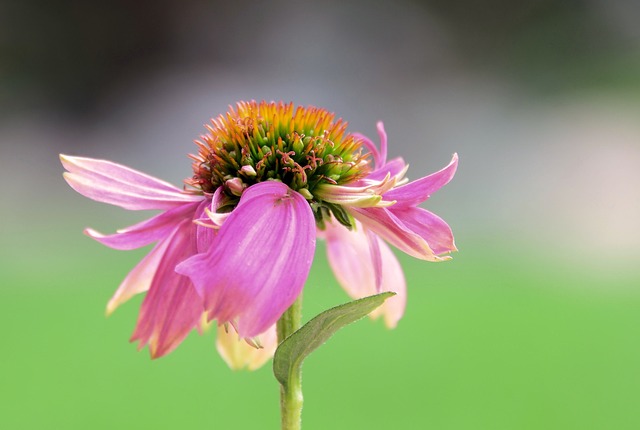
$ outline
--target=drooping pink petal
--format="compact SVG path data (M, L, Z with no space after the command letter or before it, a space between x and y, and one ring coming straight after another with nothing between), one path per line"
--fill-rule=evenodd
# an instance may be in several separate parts
M120 250L129 250L139 248L162 239L171 233L179 222L185 219L192 217L197 208L203 202L193 202L184 204L162 213L149 219L129 227L117 231L117 233L110 235L104 235L92 229L88 228L84 231L87 235L106 246Z
M110 300L107 306L107 315L109 315L119 306L135 295L148 290L152 282L158 266L166 251L170 241L165 239L173 234L177 226L185 219L196 218L202 215L206 200L198 204L188 204L183 207L176 208L165 213L173 212L168 225L170 229L164 227L164 222L155 222L158 231L154 240L150 241L161 240L136 266L126 277ZM137 227L141 226L155 224L152 222L156 217L132 227L120 230L122 237L137 230ZM202 241L204 247L205 240L202 236L210 230L196 226L196 236L199 246ZM206 243L207 249L210 242L210 238ZM196 208L194 214L194 205L200 205ZM140 229L146 229L146 227L140 227ZM109 242L104 244L110 246ZM202 233L198 230L205 230ZM142 246L146 245L146 243L139 245Z
M206 227L202 225L196 224L195 228L196 248L198 253L206 252L210 247L213 242L218 230L214 228L210 227Z
M276 321L298 296L308 275L315 248L315 220L308 203L303 196L279 182L269 181L253 185L245 190L238 205L224 222L207 253L197 255L180 264L176 269L180 273L189 276L198 290L205 299L205 306L210 319L217 319L219 324L236 321L238 334L244 338L251 338L263 332Z
M374 208L349 208L348 210L351 215L375 233L402 251L410 255L423 260L432 261L440 261L451 257L440 257L435 254L425 239L405 225L389 208Z
M64 173L64 178L72 188L84 196L97 201L119 206L130 210L159 209L169 209L187 203L201 200L202 196L186 193L166 182L129 168L109 161L80 157L75 157L60 155L61 162L68 171Z
M368 229L364 229L362 226L360 230L364 230L367 240L370 257L374 273L375 284L376 292L380 292L381 285L382 281L382 258L380 248L380 241L375 233Z
M458 155L454 154L450 163L444 168L437 172L393 189L384 195L384 199L397 201L397 206L416 206L428 199L431 195L449 182L453 177L456 171L458 163Z
M188 277L183 276L175 272L176 265L195 253L195 245L192 235L192 220L188 219L179 224L173 234L166 239L167 247L159 263L150 287L141 307L136 327L130 341L139 341L139 348L149 345L150 353L153 358L161 357L175 349L191 330L198 327L204 309L202 299L195 290Z
M128 183L172 193L180 190L171 184L164 181L122 165L110 161L83 157L70 156L61 154L60 157L63 167L71 173L75 173L84 176L94 177L103 176L117 178L121 181Z
M259 348L252 346L244 340L240 338L234 328L229 324L226 329L224 326L219 326L217 332L216 346L220 355L230 368L234 370L238 370L246 368L249 370L256 370L266 363L273 355L277 347L277 337L275 325L270 327L266 332L259 335L257 340L260 346Z
M204 221L209 219L205 212L211 207L214 207L214 202L210 203L208 199L212 196L207 195L205 200L203 200L197 208L193 216L194 227L192 231L194 232L196 247L196 253L205 252L209 249L218 230L210 225L207 225Z
M225 213L219 213L215 212L225 203L225 198L223 194L223 188L219 186L212 195L206 195L211 198L211 204L200 206L193 221L196 225L196 235L197 253L202 253L207 251L211 245L219 229L231 212Z
M383 314L387 327L394 328L403 314L406 303L406 283L402 269L397 259L389 247L374 234L370 234L358 223L355 229L350 231L341 225L334 223L327 223L326 233L328 261L339 283L352 298L356 299L376 294L382 291L393 291L397 295L385 301L385 304L369 315L374 319ZM376 271L380 271L380 284L376 279ZM379 261L372 258L376 251L379 255Z
M374 319L381 315L383 316L386 326L390 328L395 328L398 322L404 314L407 299L406 282L402 268L399 262L387 244L379 239L381 256L383 264L382 271L382 282L380 290L383 292L388 291L396 292L396 296L387 299L383 305L373 311L369 316Z
M324 234L327 245L327 258L336 278L340 284L351 297L361 298L375 293L376 289L375 271L370 252L368 238L360 223L351 231L341 225L334 222L326 222Z
M159 265L168 247L169 241L165 240L157 244L129 273L109 301L106 312L109 316L115 309L135 295L147 291L151 285Z
M404 208L393 208L392 211L408 228L423 238L436 255L457 251L452 231L448 224L441 218L431 212L419 207L408 207Z

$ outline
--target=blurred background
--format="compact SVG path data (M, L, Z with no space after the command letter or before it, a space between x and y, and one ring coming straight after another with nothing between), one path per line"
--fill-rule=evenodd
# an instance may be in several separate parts
M191 335L172 355L154 361L127 341L134 326L141 297L132 300L107 319L103 308L118 284L147 250L119 252L101 246L81 234L86 225L108 233L147 217L84 199L65 185L58 153L111 159L177 184L191 175L188 157L206 122L239 100L282 100L325 107L349 121L350 129L375 137L375 122L383 119L389 136L391 157L401 155L412 164L408 174L413 179L442 168L457 151L461 161L456 178L425 205L452 225L460 251L447 263L431 264L400 256L407 275L409 299L406 315L395 331L387 331L381 322L362 321L339 333L305 362L304 429L640 429L640 342L640 268L640 3L631 0L347 1L110 1L0 1L0 276L0 428L195 428L278 429L278 388L268 365L256 373L230 371L215 352L213 333ZM320 243L305 294L305 315L309 318L327 307L348 301L331 275Z

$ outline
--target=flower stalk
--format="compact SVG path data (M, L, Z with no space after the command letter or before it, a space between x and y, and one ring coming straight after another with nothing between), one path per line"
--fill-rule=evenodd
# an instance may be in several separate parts
M301 430L301 416L303 401L301 374L301 367L296 367L289 376L286 386L281 384L280 389L280 400L281 420L282 430ZM278 345L302 326L302 294L300 294L293 304L285 311L277 323Z

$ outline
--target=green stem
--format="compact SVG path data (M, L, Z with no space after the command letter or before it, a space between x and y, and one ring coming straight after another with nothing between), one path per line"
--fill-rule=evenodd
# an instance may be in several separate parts
M296 370L289 377L287 386L280 385L280 402L282 430L301 430L301 416L303 401L301 378L301 369ZM301 327L302 317L302 294L300 294L296 300L277 322L277 327L278 345L285 339Z

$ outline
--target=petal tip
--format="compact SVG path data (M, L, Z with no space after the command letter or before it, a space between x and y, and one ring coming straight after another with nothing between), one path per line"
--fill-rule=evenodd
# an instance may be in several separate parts
M120 303L118 303L112 299L108 302L106 307L105 310L105 317L108 317L112 315L113 313L117 308L119 304Z
M64 168L70 171L72 170L73 166L79 165L78 164L78 157L73 156L64 154L59 154L59 159Z
M385 327L390 330L392 330L396 328L397 326L399 321L392 319L385 318L384 321Z

